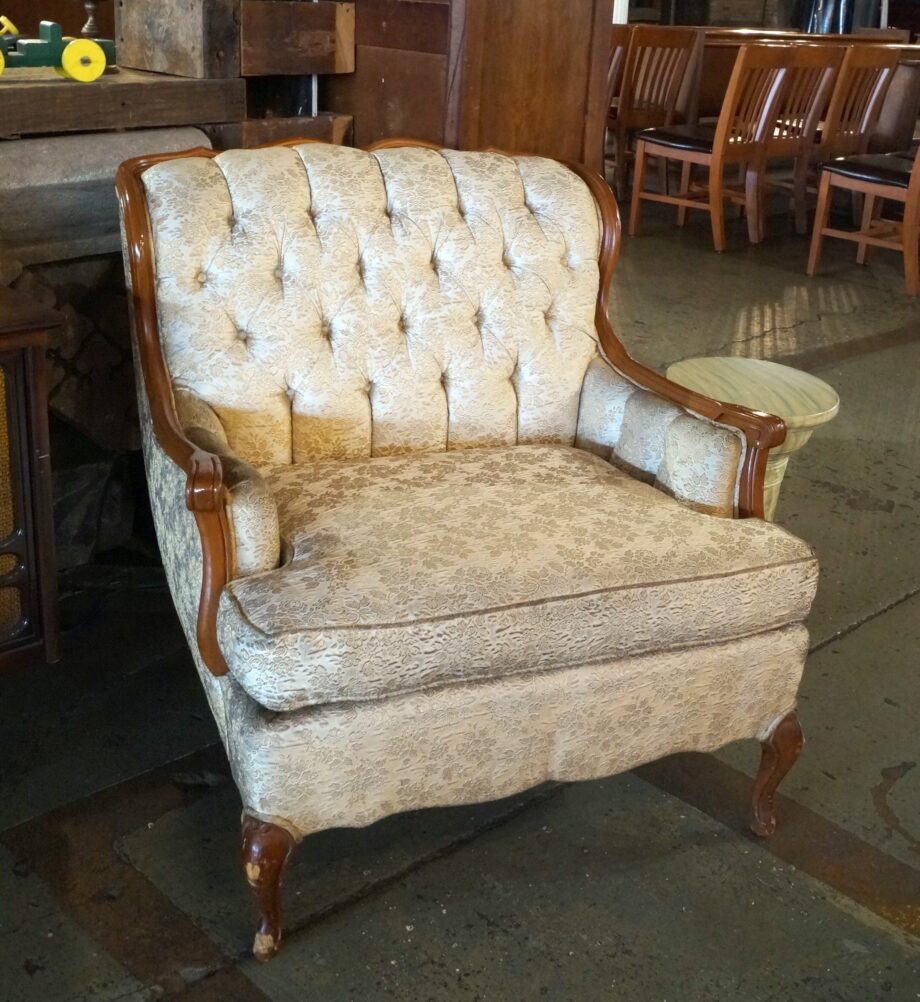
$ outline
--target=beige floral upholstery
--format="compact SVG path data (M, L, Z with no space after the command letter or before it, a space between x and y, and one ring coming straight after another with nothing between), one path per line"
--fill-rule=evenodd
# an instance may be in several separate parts
M666 402L633 382L601 355L595 326L601 218L588 187L566 167L544 159L411 148L365 151L311 144L162 161L143 173L155 256L157 320L178 422L191 442L221 457L232 546L231 579L221 597L217 634L230 674L214 678L204 666L196 641L202 553L193 515L185 508L185 477L157 442L140 387L147 477L169 585L223 737L246 810L300 836L328 826L365 824L394 811L503 796L545 780L599 777L679 749L710 749L740 737L762 735L793 706L808 638L802 625L815 591L816 564L808 548L776 525L734 518L746 444L739 432Z
M695 513L587 452L560 446L521 446L342 462L330 460L265 469L265 479L276 500L291 559L280 569L231 582L222 599L218 633L232 674L255 701L272 710L376 698L452 683L602 661L739 637L801 620L808 611L815 587L816 566L809 548L779 527L767 523L719 519Z
M228 740L231 762L248 812L283 825L297 837L328 827L366 825L386 815L414 808L479 802L506 796L548 780L575 781L610 775L681 750L709 751L740 737L765 737L773 723L794 707L808 637L800 625L724 643L469 684L460 684L378 700L276 714L259 707L226 675L221 681L228 709Z

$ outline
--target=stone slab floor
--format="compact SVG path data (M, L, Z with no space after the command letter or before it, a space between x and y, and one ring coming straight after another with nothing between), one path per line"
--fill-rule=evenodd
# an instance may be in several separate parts
M790 464L777 519L816 546L823 567L800 706L809 744L783 789L780 831L767 843L745 835L746 799L758 749L748 742L712 756L679 756L606 781L543 788L502 803L394 817L366 830L325 832L306 841L287 882L289 931L280 957L263 967L248 958L251 913L236 859L239 803L160 576L149 570L107 568L73 579L64 595L66 660L54 668L0 676L0 1002L96 1000L402 1000L635 1000L639 1002L777 1002L794 998L848 1002L920 1000L920 447L920 305L905 297L897 258L882 253L858 269L849 248L829 244L820 278L805 278L806 243L777 220L765 244L750 249L737 222L727 254L713 254L704 217L678 232L664 213L647 212L641 237L626 242L614 285L613 320L630 351L656 367L693 355L728 353L781 360L818 374L839 389L842 411Z

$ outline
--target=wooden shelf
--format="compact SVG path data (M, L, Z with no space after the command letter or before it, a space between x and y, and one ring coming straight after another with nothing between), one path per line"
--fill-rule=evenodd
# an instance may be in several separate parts
M82 84L59 78L52 68L8 70L0 79L0 136L5 138L41 134L237 122L245 119L245 83L239 79L188 79L119 68L110 69L96 83Z

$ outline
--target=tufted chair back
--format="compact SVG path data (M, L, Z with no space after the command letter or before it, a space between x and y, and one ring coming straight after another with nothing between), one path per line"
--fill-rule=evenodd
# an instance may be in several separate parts
M539 158L406 147L366 152L322 143L166 160L144 172L156 267L156 301L160 335L174 389L199 396L216 411L233 452L257 467L322 458L350 459L401 453L542 442L574 444L583 379L597 349L595 323L601 226L595 202L584 182L560 163Z

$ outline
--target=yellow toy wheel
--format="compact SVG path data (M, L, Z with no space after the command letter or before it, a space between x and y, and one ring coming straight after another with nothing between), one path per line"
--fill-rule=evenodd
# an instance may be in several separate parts
M54 72L60 77L64 79L71 79L69 74L61 67L57 66L52 68L54 68ZM67 42L75 40L76 36L64 36L62 41Z
M106 68L106 57L102 48L93 40L80 38L69 42L63 50L61 61L63 71L72 79L81 82L92 82L99 78Z
M2 75L4 71L5 67L5 57L2 49L0 49L0 75Z

